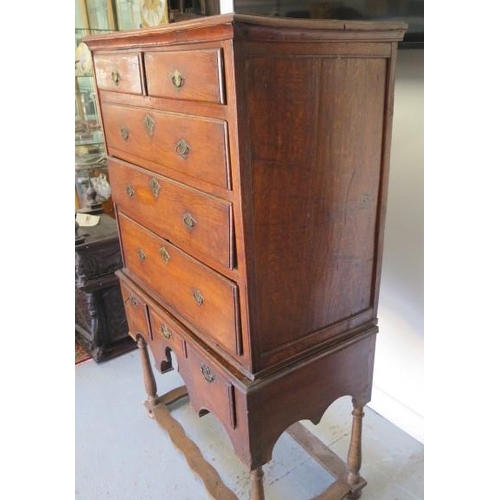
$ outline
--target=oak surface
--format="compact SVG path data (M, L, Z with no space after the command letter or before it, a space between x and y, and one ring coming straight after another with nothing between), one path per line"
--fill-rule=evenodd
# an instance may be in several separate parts
M125 298L131 295L136 299L126 306L132 336L149 347L159 372L170 371L174 352L194 410L200 415L213 411L231 439L236 456L252 471L252 498L265 498L261 466L271 460L275 441L293 424L306 418L317 424L330 404L341 396L350 395L354 404L352 442L344 469L331 456L344 481L320 496L357 497L365 483L361 476L361 410L371 397L390 150L396 50L407 26L403 23L279 19L231 14L181 22L162 27L87 37L99 75L97 87L105 137L125 269L118 273ZM158 400L144 356L148 406ZM305 437L308 447L322 448Z

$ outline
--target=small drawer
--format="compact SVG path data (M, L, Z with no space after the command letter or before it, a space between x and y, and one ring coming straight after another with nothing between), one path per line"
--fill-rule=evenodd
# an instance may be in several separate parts
M199 412L205 410L213 412L224 425L230 429L236 429L237 425L237 416L234 387L227 376L220 370L215 365L208 355L194 349L190 343L187 343L187 359L183 359L179 364L179 372L188 388L191 404L195 410Z
M139 334L147 340L148 340L150 336L147 315L146 303L139 293L125 283L123 279L120 279L120 286L128 324L129 334L135 339Z
M224 103L224 85L222 73L222 49L206 49L208 50L146 52L144 58L148 95L152 96L203 102Z
M107 145L110 155L135 163L141 164L141 159L155 163L155 171L168 175L173 170L192 178L195 184L198 179L224 188L230 188L227 149L227 131L226 122L220 120L188 116L140 108L103 103L101 107ZM151 169L148 162L141 165Z
M180 321L186 321L197 335L209 339L232 355L239 355L241 349L238 288L236 284L194 259L165 240L160 238L119 212L118 216L125 267L154 292L161 297Z
M189 187L157 174L108 159L108 165L114 201L120 210L164 238L196 257L207 257L229 268L233 267L232 205L228 202Z
M140 67L140 55L137 53L126 53L124 54L96 54L94 58L95 72L97 87L102 90L121 92L133 94L142 94L143 90Z
M169 350L173 351L178 361L186 356L185 343L181 327L177 323L167 312L150 304L148 306L151 329L151 339L150 346L155 362L157 369L162 372L166 371L163 367L166 359L168 362L170 358Z

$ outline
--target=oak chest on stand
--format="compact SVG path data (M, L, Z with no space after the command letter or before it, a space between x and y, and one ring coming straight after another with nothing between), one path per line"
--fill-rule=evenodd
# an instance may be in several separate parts
M295 423L305 418L317 423L333 401L347 394L353 399L353 432L346 466L331 458L332 472L338 479L328 496L357 498L366 482L361 478L361 418L371 394L390 144L396 49L407 25L401 23L295 20L227 14L158 27L89 37L85 40L92 52L108 158L108 166L119 229L124 268L118 272L130 331L140 347L150 414L157 417L170 399L157 395L147 347L159 372L171 370L173 351L193 408L200 413L213 412L227 431L237 457L251 470L252 499L264 499L262 465L271 460L273 446L286 429L310 450L313 437Z

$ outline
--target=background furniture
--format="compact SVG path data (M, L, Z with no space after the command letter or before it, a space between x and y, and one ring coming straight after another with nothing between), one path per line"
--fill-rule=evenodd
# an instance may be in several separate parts
M158 397L146 349L148 344L159 372L171 370L173 351L193 406L198 413L214 412L228 433L237 456L252 471L253 499L264 498L261 466L271 459L274 443L285 430L303 418L318 423L329 404L346 393L353 397L353 430L346 468L340 475L341 496L358 497L364 483L359 473L361 462L361 420L371 392L392 116L395 55L406 26L402 23L381 23L271 19L229 14L180 23L164 28L86 38L92 51L125 267L119 274L131 335L139 341L151 415L164 400Z
M78 229L79 241L75 240L75 328L79 339L85 348L96 362L107 360L131 350L137 347L128 334L128 327L117 277L113 274L122 267L122 263L116 221L106 214L101 214L99 224L92 227L82 227Z

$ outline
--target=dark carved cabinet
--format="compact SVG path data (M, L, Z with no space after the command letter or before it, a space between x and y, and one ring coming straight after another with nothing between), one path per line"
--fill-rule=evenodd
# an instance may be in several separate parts
M122 298L119 285L115 272L122 267L122 262L116 220L105 214L101 214L99 224L92 227L80 227L77 232L78 239L75 239L75 327L77 336L85 348L96 362L101 362L131 350L135 348L135 344L128 334L128 327Z
M321 450L320 463L335 464L335 494L323 498L357 497L365 483L360 475L362 407L370 401L377 325L377 311L388 176L396 51L407 25L400 23L277 19L230 14L158 27L86 38L92 54L106 144L107 158L125 268L118 272L131 336L139 342L150 414L165 422L160 410L169 398L158 397L148 352L160 373L170 371L174 354L192 406L201 415L211 411L226 429L238 458L251 470L252 500L264 499L262 466L271 459L273 446L284 431L289 430L309 451ZM353 396L353 431L346 466L337 458L323 459L329 452L296 423L305 418L317 423L331 403L343 395Z

